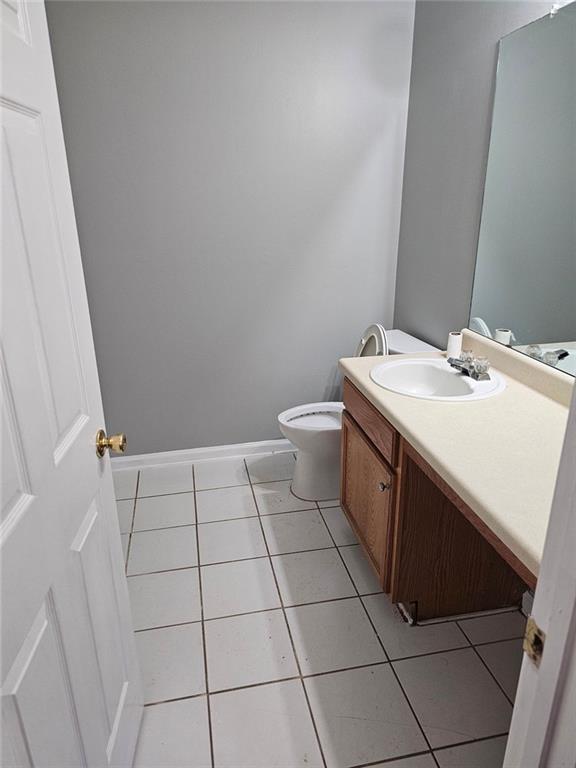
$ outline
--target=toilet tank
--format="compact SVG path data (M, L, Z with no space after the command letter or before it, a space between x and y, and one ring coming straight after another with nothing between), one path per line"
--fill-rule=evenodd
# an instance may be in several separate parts
M437 352L441 350L399 329L393 329L391 330L386 330L386 335L388 343L388 350L389 354L411 354L423 352Z

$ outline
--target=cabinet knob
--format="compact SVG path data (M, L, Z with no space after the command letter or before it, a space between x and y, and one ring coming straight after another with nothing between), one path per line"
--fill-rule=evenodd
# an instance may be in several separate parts
M389 483L382 482L382 481L378 483L378 488L380 492L383 492L387 490L391 487L391 484Z

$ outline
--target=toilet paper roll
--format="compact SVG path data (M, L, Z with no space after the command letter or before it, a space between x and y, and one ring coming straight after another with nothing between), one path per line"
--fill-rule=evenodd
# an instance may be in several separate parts
M494 336L494 340L501 343L506 345L510 345L512 336L512 331L509 329L495 329Z
M450 332L448 336L447 347L447 357L459 358L462 348L462 332Z

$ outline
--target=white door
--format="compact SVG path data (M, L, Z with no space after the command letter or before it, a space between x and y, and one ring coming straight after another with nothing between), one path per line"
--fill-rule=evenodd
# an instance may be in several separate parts
M2 425L0 549L1 563L1 630L2 766L45 766L67 768L131 765L143 707L109 461L96 457L95 434L104 421L44 8L43 2L2 1L2 242L0 365Z
M576 764L576 738L574 734L576 722L576 456L576 388L573 395L541 565L531 616L546 635L540 665L536 666L526 655L523 660L504 763L505 768L574 768Z

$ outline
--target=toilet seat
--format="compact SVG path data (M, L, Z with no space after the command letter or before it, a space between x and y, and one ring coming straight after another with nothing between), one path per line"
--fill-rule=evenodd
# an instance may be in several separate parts
M315 431L336 430L340 430L341 426L341 416L344 405L340 402L319 402L293 407L279 414L278 419L281 424L288 425L293 428Z
M356 349L355 357L370 356L388 355L388 343L385 328L379 324L371 324L364 332Z

